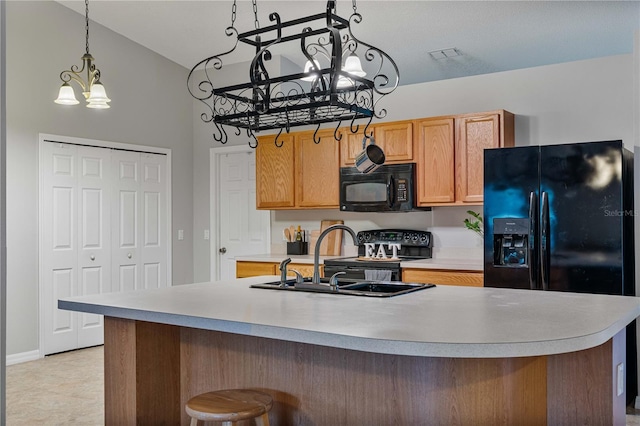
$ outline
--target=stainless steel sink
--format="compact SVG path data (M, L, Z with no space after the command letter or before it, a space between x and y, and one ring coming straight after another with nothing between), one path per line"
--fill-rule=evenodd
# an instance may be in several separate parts
M332 289L329 284L329 278L321 278L321 284L313 284L311 278L304 278L303 283L296 283L295 279L288 280L283 283L279 281L261 284L257 284L251 285L252 288L291 291L313 292L333 294L361 296L376 297L390 297L434 287L436 286L432 284L408 283L393 281L367 281L348 279L338 279L338 289Z

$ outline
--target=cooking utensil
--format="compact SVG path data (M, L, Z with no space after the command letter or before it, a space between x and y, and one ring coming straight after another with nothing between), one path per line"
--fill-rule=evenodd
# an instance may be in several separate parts
M292 238L290 234L289 228L285 228L284 231L284 235L288 243L292 241Z
M293 242L295 241L296 233L295 228L292 224L289 228L290 238L289 242Z

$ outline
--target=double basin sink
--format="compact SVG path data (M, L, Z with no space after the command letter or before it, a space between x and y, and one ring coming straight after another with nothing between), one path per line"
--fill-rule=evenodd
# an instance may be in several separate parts
M345 295L376 297L390 297L413 292L436 286L432 284L410 283L391 281L370 281L347 279L339 279L336 287L329 286L329 278L322 278L320 284L313 284L311 278L304 278L302 282L298 282L294 279L260 284L251 285L252 288L269 289L274 290L312 292Z

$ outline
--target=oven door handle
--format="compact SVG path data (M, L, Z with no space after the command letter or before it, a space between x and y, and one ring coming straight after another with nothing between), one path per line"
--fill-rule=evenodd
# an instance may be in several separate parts
M386 190L387 188L387 204L389 208L393 208L393 207L395 203L395 184L394 180L393 175L389 175L387 179Z

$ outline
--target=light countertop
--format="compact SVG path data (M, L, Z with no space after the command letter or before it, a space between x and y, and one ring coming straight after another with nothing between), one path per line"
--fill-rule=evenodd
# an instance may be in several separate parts
M430 269L477 271L483 271L484 266L482 259L468 258L452 258L439 257L430 259L406 261L401 262L401 268ZM261 254L257 255L240 256L235 259L238 261L266 262L273 262L278 263L287 258L291 258L292 263L313 264L313 255L297 255L275 254ZM327 259L335 259L347 256L320 256L320 262L323 263Z
M368 352L429 357L482 358L533 356L577 351L599 345L610 339L640 314L640 298L630 297L506 289L441 286L390 298L381 298L257 289L251 289L249 284L276 281L278 276L265 276L210 283L202 283L128 293L112 293L59 300L59 308L123 318L335 347Z

